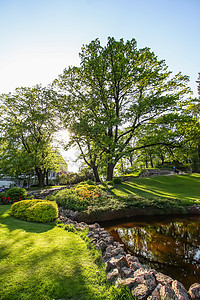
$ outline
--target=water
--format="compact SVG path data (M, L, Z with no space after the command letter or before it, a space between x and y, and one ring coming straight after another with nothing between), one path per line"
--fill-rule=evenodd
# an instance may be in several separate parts
M182 282L187 289L195 282L200 283L200 216L174 217L159 216L157 217L145 217L135 218L111 222L106 222L101 225L108 230L110 234L117 241L124 244L126 251L138 257L141 263L148 265L153 268Z

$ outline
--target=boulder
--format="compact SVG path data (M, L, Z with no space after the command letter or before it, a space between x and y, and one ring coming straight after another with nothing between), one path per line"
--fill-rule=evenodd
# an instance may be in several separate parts
M175 294L174 290L169 286L167 285L165 285L161 287L160 292L160 296L162 300L178 300L177 296Z
M107 244L102 240L101 240L97 242L96 246L102 253L106 250Z
M171 284L173 281L174 280L170 277L161 273L159 273L155 274L155 275L157 282L163 284L161 285L165 285L167 283L168 285L172 285Z
M161 284L158 284L152 293L151 296L148 297L147 300L161 300L160 293L159 292L162 286Z
M191 285L188 292L191 298L192 299L199 300L200 298L200 285L199 283L195 283Z
M134 271L127 267L122 267L120 271L122 277L124 278L128 278L133 277Z
M123 256L117 260L116 261L116 265L119 269L123 267L128 267L128 264L126 259L125 256Z
M117 280L118 275L119 277L119 272L117 268L113 269L112 271L107 274L107 279L109 282L113 282L116 278Z
M175 279L172 283L172 288L174 291L178 299L179 300L189 300L189 296L186 289L185 288L182 283L176 280Z
M148 288L145 284L139 284L137 287L132 289L131 292L133 296L137 296L137 299L141 299L141 300L145 299L143 300L147 299L147 298L150 293L149 289Z

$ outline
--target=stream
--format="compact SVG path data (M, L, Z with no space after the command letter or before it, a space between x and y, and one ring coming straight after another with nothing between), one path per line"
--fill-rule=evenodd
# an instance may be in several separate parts
M154 269L182 282L187 289L195 282L200 283L200 216L186 216L182 217L178 216L158 216L146 217L137 217L109 222L102 223L101 226L105 228L116 241L125 245L125 250L129 253L138 257L141 263L149 266Z

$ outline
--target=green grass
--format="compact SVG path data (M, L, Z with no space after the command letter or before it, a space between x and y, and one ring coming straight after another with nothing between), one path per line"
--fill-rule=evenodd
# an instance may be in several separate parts
M186 174L181 175L165 176L159 176L143 178L134 178L129 181L123 183L115 186L112 190L112 193L117 196L122 197L130 195L138 195L147 198L157 197L162 198L171 198L181 200L183 204L194 204L192 203L200 204L200 174L192 174L190 175Z
M129 299L121 289L117 290L110 286L106 281L106 274L102 267L96 264L95 260L99 255L96 250L89 249L88 245L78 234L64 230L53 224L30 223L13 218L8 213L9 206L0 206L0 300L28 299L32 300L55 299Z

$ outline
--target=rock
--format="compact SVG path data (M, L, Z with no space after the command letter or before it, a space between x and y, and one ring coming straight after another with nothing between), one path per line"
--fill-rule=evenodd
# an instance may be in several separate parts
M189 296L186 289L185 288L182 283L176 280L175 279L172 283L172 288L174 291L178 299L179 300L189 300Z
M136 280L137 283L140 284L144 284L148 287L149 293L149 294L155 289L157 284L156 282L155 275L154 276L155 271L151 269L150 270L142 268L141 268L137 270L136 270L133 275Z
M139 284L143 284L145 279L144 280L144 275L145 269L141 268L137 270L134 272L134 277L137 283Z
M122 267L120 271L122 277L125 278L133 277L134 271L127 267Z
M115 280L119 275L119 272L117 268L115 268L115 269L108 273L107 278L108 281L111 282Z
M122 252L122 249L120 248L116 248L111 251L111 256L114 256L112 257L116 256Z
M162 300L178 300L177 296L175 294L174 290L169 286L167 285L165 285L161 287L160 292L160 296Z
M101 241L98 241L96 245L99 250L101 250L101 252L104 252L106 249L107 245L103 240L99 240Z
M161 300L160 293L159 292L162 286L163 285L159 284L157 286L152 293L151 296L148 297L147 300Z
M110 260L111 258L111 257L110 253L106 253L103 257L104 262L106 262Z
M108 272L116 267L115 266L115 265L109 261L107 263L106 261L105 267L105 271Z
M128 287L130 290L133 288L137 286L137 284L134 278L129 278L125 279L121 279L119 283L123 285Z
M135 271L142 268L143 267L142 264L141 264L138 262L131 262L129 265L132 270Z
M116 261L116 265L118 268L127 267L128 267L128 264L126 259L125 256L123 256L117 260Z
M135 262L139 263L139 259L136 257L129 254L128 255L127 253L126 258L128 262L128 263L132 263Z
M87 237L89 237L90 238L94 236L94 234L91 230L87 235Z
M150 293L147 286L144 284L139 284L137 287L132 289L131 292L133 296L137 296L137 299L147 299L147 297Z
M170 277L161 273L159 273L155 274L155 275L157 282L163 284L161 285L165 285L167 283L168 285L172 285L171 284L173 281L174 280Z
M108 245L113 244L114 240L114 238L110 236L111 237L106 238L105 241Z
M149 274L145 274L144 279L145 277L145 283L150 291L152 292L156 287L157 283L156 284L155 276L151 273L149 271Z
M191 298L192 299L199 300L200 298L200 285L199 283L195 283L191 285L188 292Z

